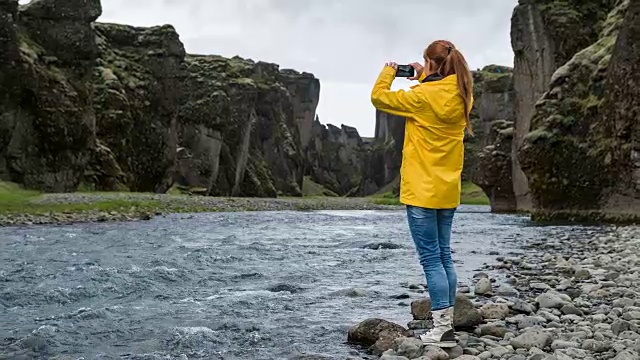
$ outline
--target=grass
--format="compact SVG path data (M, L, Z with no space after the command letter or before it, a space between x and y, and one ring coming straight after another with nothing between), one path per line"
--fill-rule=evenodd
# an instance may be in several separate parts
M470 182L466 181L462 183L461 204L470 205L489 205L489 200L481 189L481 188ZM374 196L372 202L377 205L384 205L393 206L402 205L397 197L395 197L392 193L388 192Z
M33 202L41 196L40 192L24 189L15 184L0 181L0 214L35 214L58 213L77 213L91 211L101 211L105 212L118 211L153 211L163 207L159 201L151 200L132 200L122 199L102 200L89 203L69 203L43 204Z

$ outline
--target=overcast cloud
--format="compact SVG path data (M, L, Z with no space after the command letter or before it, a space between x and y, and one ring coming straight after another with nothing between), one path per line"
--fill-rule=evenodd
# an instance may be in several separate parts
M318 112L323 123L345 124L357 127L362 136L372 136L374 131L375 113L369 99L371 86L385 61L389 60L404 63L421 60L422 51L429 42L439 39L451 40L464 54L473 69L492 63L512 65L513 59L509 37L511 15L517 0L325 0L102 0L103 14L99 21L122 23L139 26L150 26L168 23L175 25L188 52L242 57L277 63L284 67L313 73L321 80L322 90ZM394 87L405 87L408 83L401 79Z

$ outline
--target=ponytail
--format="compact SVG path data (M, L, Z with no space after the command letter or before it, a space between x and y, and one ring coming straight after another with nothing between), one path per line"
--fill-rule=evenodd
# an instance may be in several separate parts
M474 135L471 122L470 114L473 96L473 78L466 60L460 51L454 47L452 43L442 40L432 43L425 51L425 58L433 59L439 67L439 73L445 77L453 74L457 74L457 80L459 92L464 102L464 112L466 123L466 128L470 136Z

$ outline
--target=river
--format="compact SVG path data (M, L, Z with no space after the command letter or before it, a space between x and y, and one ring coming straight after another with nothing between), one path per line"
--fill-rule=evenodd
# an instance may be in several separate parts
M27 356L67 359L200 359L286 359L299 354L321 354L339 359L360 355L346 344L346 334L349 327L369 317L380 317L402 324L411 320L409 302L426 295L410 291L406 285L424 282L407 228L405 213L401 211L312 211L308 212L260 212L169 215L142 222L0 228L0 358ZM454 221L453 246L461 284L469 284L475 270L495 258L495 251L506 256L528 241L548 235L549 231L570 233L573 227L557 228L532 226L524 216L490 214L485 207L462 206Z

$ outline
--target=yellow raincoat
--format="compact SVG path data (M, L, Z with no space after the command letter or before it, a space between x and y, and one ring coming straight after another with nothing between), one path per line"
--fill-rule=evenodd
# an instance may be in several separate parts
M464 154L463 140L466 123L464 111L464 101L459 92L456 75L451 75L441 80L422 83L413 87L408 91L401 90L395 91L390 90L396 71L387 65L382 71L372 91L371 99L374 106L381 111L407 118L401 172L400 202L406 205L435 209L448 209L457 207L460 203L461 182Z

